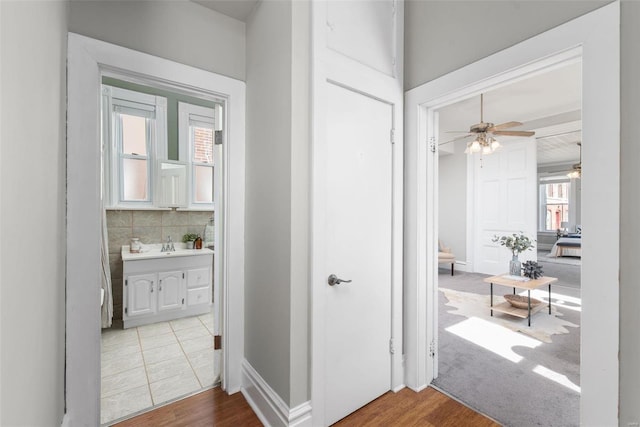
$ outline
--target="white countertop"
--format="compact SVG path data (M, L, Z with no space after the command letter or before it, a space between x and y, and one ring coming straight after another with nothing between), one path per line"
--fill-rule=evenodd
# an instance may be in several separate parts
M121 251L122 261L130 261L146 259L161 258L192 256L202 256L215 254L213 250L208 248L196 249L186 249L185 244L181 243L174 243L175 247L175 251L161 252L162 244L142 244L142 252L138 253L131 253L129 245L122 246Z

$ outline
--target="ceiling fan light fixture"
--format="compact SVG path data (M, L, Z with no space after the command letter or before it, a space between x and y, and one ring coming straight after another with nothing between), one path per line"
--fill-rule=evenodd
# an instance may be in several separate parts
M571 179L576 179L581 178L581 170L579 169L575 169L574 167L574 170L573 170L567 174L567 177Z
M577 179L581 178L581 141L576 144L579 146L580 154L580 162L576 164L573 165L572 169L567 175L568 178L573 179Z
M480 122L471 126L468 132L469 135L463 136L462 139L475 134L475 140L468 143L464 152L466 154L470 154L481 153L481 155L485 155L493 153L501 147L501 143L493 137L494 135L505 136L530 137L536 133L532 131L505 130L524 125L521 122L511 121L495 125L493 123L484 121L483 112L484 105L483 104L484 94L480 94ZM463 131L447 131L454 133L468 133ZM461 137L448 141L450 142L455 141Z

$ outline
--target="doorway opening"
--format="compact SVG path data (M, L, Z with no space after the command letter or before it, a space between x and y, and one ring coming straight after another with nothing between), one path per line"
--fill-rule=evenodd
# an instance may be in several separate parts
M102 205L104 209L104 246L108 261L102 284L105 297L102 306L101 357L101 424L110 424L221 384L222 363L220 302L221 264L215 253L223 219L219 213L224 211L222 192L224 100L202 93L187 91L175 85L161 87L151 81L111 72L103 72L101 91L102 143Z
M244 139L245 83L229 78L79 35L70 33L68 52L67 213L66 371L65 394L67 423L99 426L101 399L101 286L87 286L102 283L102 271L111 272L106 245L100 245L105 219L103 200L112 208L111 225L125 224L121 234L115 233L109 238L119 240L120 255L138 256L152 264L148 271L130 271L123 264L122 279L127 288L127 273L135 291L123 291L122 321L126 331L156 323L139 313L154 314L158 322L176 321L194 317L200 332L210 334L209 303L214 302L214 334L220 336L223 364L220 370L221 388L231 395L241 388L240 367L243 353L244 215ZM102 185L101 105L103 77L112 77L212 102L214 111L220 111L221 135L203 111L189 111L198 117L187 116L186 134L210 133L221 146L202 158L174 156L159 156L170 151L156 150L149 142L154 135L161 139L153 120L169 103L125 100L119 103L119 124L108 129L121 132L125 121L145 137L123 150L123 140L118 141L120 151L112 151L109 173L111 187ZM208 240L210 213L214 212L213 252L204 248L197 251L210 257L208 261L175 265L177 258L187 259L181 238L192 231ZM167 326L191 367L195 379L201 384L188 353L196 348L184 348L179 327ZM158 243L144 241L144 234L136 235L138 242L126 242L137 231L157 232ZM115 184L115 174L133 176L135 185L127 187ZM220 184L211 201L211 186L216 187L214 177ZM149 193L151 188L171 190L154 193L160 200ZM191 189L180 184L194 178ZM138 217L138 226L149 228L136 230L134 215ZM144 359L144 345L136 329ZM206 302L202 304L189 304L189 300ZM142 253L129 253L137 247ZM104 187L112 191L102 195ZM158 253L165 259L153 259ZM182 319L174 318L182 310ZM215 380L212 372L207 380Z
M617 423L618 394L619 264L619 74L619 3L613 3L409 91L406 95L407 129L412 130L405 141L406 163L406 196L405 235L413 238L405 247L405 299L415 303L407 313L407 385L416 390L427 387L435 377L438 358L437 343L437 235L437 137L435 111L460 99L479 95L489 88L495 88L548 70L573 58L582 58L582 141L582 167L606 171L596 177L587 173L582 180L582 227L591 231L581 248L581 300L582 306L580 344L580 384L581 390L580 423L608 425Z
M483 88L484 122L492 122L499 131L489 137L498 140L499 147L493 152L464 153L478 135L462 131L480 120L480 96L475 95L440 108L435 113L438 124L438 239L446 256L439 256L437 334L438 356L433 385L503 424L520 426L535 418L543 424L578 425L580 408L580 237L576 230L581 228L580 179L566 177L580 159L577 143L581 141L581 61L573 60L549 71L496 88ZM537 262L542 268L544 280L531 293L535 306L529 327L527 310L520 311L503 299L515 293L526 299L528 290L487 283L491 277L508 276L512 251L494 241L494 236L524 235L532 241L532 248L516 248L519 261ZM565 233L563 238L577 245L573 252L558 253L556 242ZM509 405L504 405L504 396L509 395Z

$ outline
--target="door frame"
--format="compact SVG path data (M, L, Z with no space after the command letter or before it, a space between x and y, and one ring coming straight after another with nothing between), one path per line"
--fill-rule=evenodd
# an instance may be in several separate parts
M407 313L406 347L414 350L406 355L406 384L416 391L427 387L434 376L434 358L429 353L430 338L437 332L437 318L433 317L438 296L435 288L437 270L434 266L437 230L437 177L433 174L436 154L428 146L437 144L432 122L435 110L456 100L521 79L579 57L583 65L583 162L584 166L582 203L584 207L582 222L588 232L584 239L582 273L581 368L581 392L580 423L591 425L618 425L619 344L619 211L620 151L619 129L620 5L617 1L599 9L407 92L406 109L407 138L405 142L406 219L405 236L415 235L414 240L405 246L405 293L408 300L417 301L416 309ZM606 176L588 172L597 168L609 171Z
M100 171L101 154L100 139L100 87L102 74L111 72L162 83L168 86L187 88L214 96L224 101L226 110L225 141L223 152L223 181L222 236L217 236L222 240L215 256L220 257L223 330L223 359L222 384L228 393L235 393L241 389L240 368L244 350L244 218L245 144L245 83L234 79L73 33L68 33L67 221L66 308L66 350L65 397L66 411L63 425L100 425L100 332L99 287L88 284L100 284L100 238L101 234Z
M392 105L394 128L389 137L395 140L393 147L392 222L392 233L391 336L392 342L390 390L397 391L404 387L403 344L403 296L402 292L403 224L404 207L403 202L404 151L403 144L403 73L401 65L393 76L386 75L337 52L327 47L327 3L323 1L312 2L311 24L312 28L311 89L311 113L312 121L311 136L310 247L310 312L311 398L313 414L313 425L325 425L325 373L330 367L326 366L324 360L325 336L326 330L324 321L326 310L324 293L327 286L328 266L324 255L328 249L324 236L327 189L323 177L326 166L326 118L327 98L325 84L335 84ZM395 28L396 32L395 39L396 63L403 64L403 19L396 19ZM396 17L404 17L404 5L399 1L396 5Z

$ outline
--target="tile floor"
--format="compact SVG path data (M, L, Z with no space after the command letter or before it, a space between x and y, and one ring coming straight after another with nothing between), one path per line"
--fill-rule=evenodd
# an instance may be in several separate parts
M101 424L107 425L116 420L212 386L219 381L221 350L213 350L213 313L203 315L163 322L126 329L106 329L102 331L101 366Z

